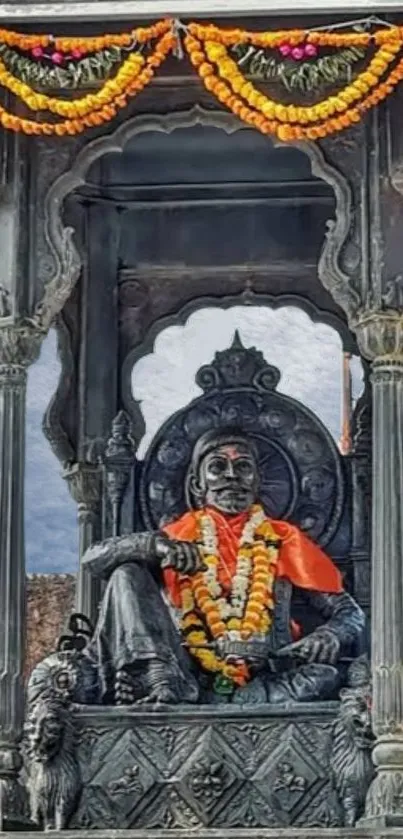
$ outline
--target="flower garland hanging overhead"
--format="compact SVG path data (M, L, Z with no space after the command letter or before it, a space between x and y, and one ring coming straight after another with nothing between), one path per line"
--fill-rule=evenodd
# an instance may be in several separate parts
M373 45L376 49L367 67L360 72L353 81L336 94L309 106L298 104L283 104L267 96L245 77L237 63L230 55L228 48L236 44L252 43L253 45L272 48L286 44L292 48L299 45L332 45L332 33L315 33L289 32L274 33L226 32L214 27L190 23L185 40L185 45L191 61L207 89L244 121L266 134L273 134L282 140L318 139L341 130L359 121L365 112L386 97L403 77L403 59L395 62L402 48L402 31L398 28L383 30L373 35L359 34L335 35L338 45L356 47ZM385 80L381 81L392 64L396 64Z
M170 54L183 58L180 40L182 33L186 53L206 89L243 121L264 133L274 135L284 141L323 138L360 121L365 112L385 99L403 78L403 27L385 25L372 32L369 24L365 29L347 31L339 26L316 30L289 30L256 32L240 29L226 29L210 24L191 23L185 26L177 21L167 20L119 34L82 37L54 37L50 35L28 35L0 29L0 85L35 114L35 119L20 117L0 106L0 123L4 128L27 134L64 136L77 134L111 120L152 80L157 70ZM86 91L83 96L65 96L72 91ZM61 97L48 95L51 89L60 91Z
M4 128L28 134L61 136L82 133L85 129L100 125L113 119L119 109L126 107L128 101L139 93L152 79L157 69L175 45L176 39L170 21L162 21L146 29L135 30L131 33L135 48L130 51L113 78L107 80L100 89L81 98L69 100L52 97L34 90L28 85L18 79L6 69L4 62L0 58L0 85L10 91L30 109L36 113L46 111L63 119L57 122L26 119L13 115L0 106L0 121ZM62 54L73 47L74 39L56 39L53 47ZM47 36L40 36L37 43L32 36L28 36L35 49L47 44ZM146 43L151 49L147 58L139 48ZM109 36L104 36L100 41L104 42ZM110 36L114 40L122 36ZM7 33L13 36L12 41L15 37L15 33ZM88 39L92 42L96 39Z

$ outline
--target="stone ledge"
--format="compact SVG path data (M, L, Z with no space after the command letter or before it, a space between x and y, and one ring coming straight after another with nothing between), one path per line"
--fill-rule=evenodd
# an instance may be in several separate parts
M311 703L290 703L279 706L267 704L251 705L238 705L220 703L216 705L181 705L149 710L144 707L128 707L77 705L73 706L75 714L81 725L126 725L131 722L137 725L148 723L157 724L162 722L175 724L187 722L203 722L208 723L238 721L242 722L276 720L287 718L291 721L296 722L307 718L313 720L333 720L338 712L340 703L335 701Z
M402 828L392 828L379 830L356 828L346 828L295 829L291 828L265 829L246 828L244 829L203 829L196 832L191 829L127 830L112 829L104 830L85 830L51 831L52 839L378 839L402 839ZM38 839L38 831L22 831L17 833L21 839ZM5 831L1 833L2 839L15 839L15 833Z
M86 3L81 0L70 0L70 2L20 2L0 4L0 20L26 23L42 21L108 21L149 19L170 16L180 16L194 18L208 16L216 17L223 16L255 16L320 14L367 15L401 11L401 0L391 0L384 2L373 0L355 0L336 2L332 0L273 0L269 2L262 0L253 0L249 3L244 0L171 0L136 0L135 4L130 0L90 0Z

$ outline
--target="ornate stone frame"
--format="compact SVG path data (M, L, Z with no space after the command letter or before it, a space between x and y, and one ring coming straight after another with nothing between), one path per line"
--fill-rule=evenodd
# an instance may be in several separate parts
M189 128L199 125L218 128L229 134L247 128L236 117L223 111L208 110L196 105L189 110L173 112L165 115L154 115L148 114L135 116L117 128L114 133L102 136L88 143L79 153L69 171L57 178L48 191L45 202L45 222L46 240L56 262L56 272L47 285L41 305L44 319L50 322L55 314L62 308L72 289L79 273L80 259L73 241L74 230L64 225L62 217L63 202L76 188L84 184L87 171L96 160L108 153L122 153L127 142L138 134L151 131L170 133L178 129ZM358 295L351 286L348 277L339 268L338 257L350 231L352 211L352 199L350 186L346 178L327 161L319 145L312 142L300 142L293 144L307 155L311 163L312 173L326 182L334 191L336 203L336 218L328 223L328 230L319 263L318 271L321 282L341 307L348 311L351 318L356 312L359 305ZM283 145L276 140L275 147Z
M48 190L45 201L45 239L55 264L54 274L45 285L43 298L36 311L35 318L46 330L61 310L72 291L80 273L81 259L73 239L74 229L65 225L63 218L63 205L65 200L76 188L85 184L86 174L91 165L105 154L123 152L128 141L138 134L149 131L157 131L168 134L178 129L189 128L199 125L218 128L230 134L240 130L245 130L246 126L232 114L222 111L205 109L196 104L192 109L157 115L147 114L134 116L110 134L103 135L89 142L77 155L69 170L57 178ZM318 275L321 282L337 304L346 312L349 323L355 319L359 306L359 296L339 264L340 254L347 240L352 225L352 190L346 177L326 160L325 154L317 143L302 142L293 144L308 156L313 174L327 183L334 192L336 204L335 219L328 220L326 236L318 265ZM63 434L57 419L57 405L62 396L65 370L71 366L71 349L65 335L59 335L59 352L63 363L58 388L49 405L44 422L46 434L52 440L59 439ZM276 141L275 147L284 145Z

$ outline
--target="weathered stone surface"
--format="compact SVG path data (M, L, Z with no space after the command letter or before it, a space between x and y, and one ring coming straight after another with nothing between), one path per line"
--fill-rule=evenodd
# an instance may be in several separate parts
M251 707L236 710L227 708L191 707L156 712L116 709L84 709L76 711L76 721L80 728L78 754L84 786L79 809L70 827L113 828L181 829L266 827L283 825L335 827L341 823L341 814L330 786L329 767L335 706L324 707L300 706L298 719L291 713Z
M54 650L55 640L60 636L67 621L73 609L75 589L75 576L71 574L33 574L27 576L26 589L26 647L24 671L24 677L27 678L37 663Z

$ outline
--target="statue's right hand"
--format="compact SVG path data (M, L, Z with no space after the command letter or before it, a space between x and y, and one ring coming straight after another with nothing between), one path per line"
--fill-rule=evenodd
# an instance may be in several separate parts
M172 540L159 535L156 540L156 552L160 561L161 568L172 568L181 573L191 575L203 569L203 558L197 543Z

